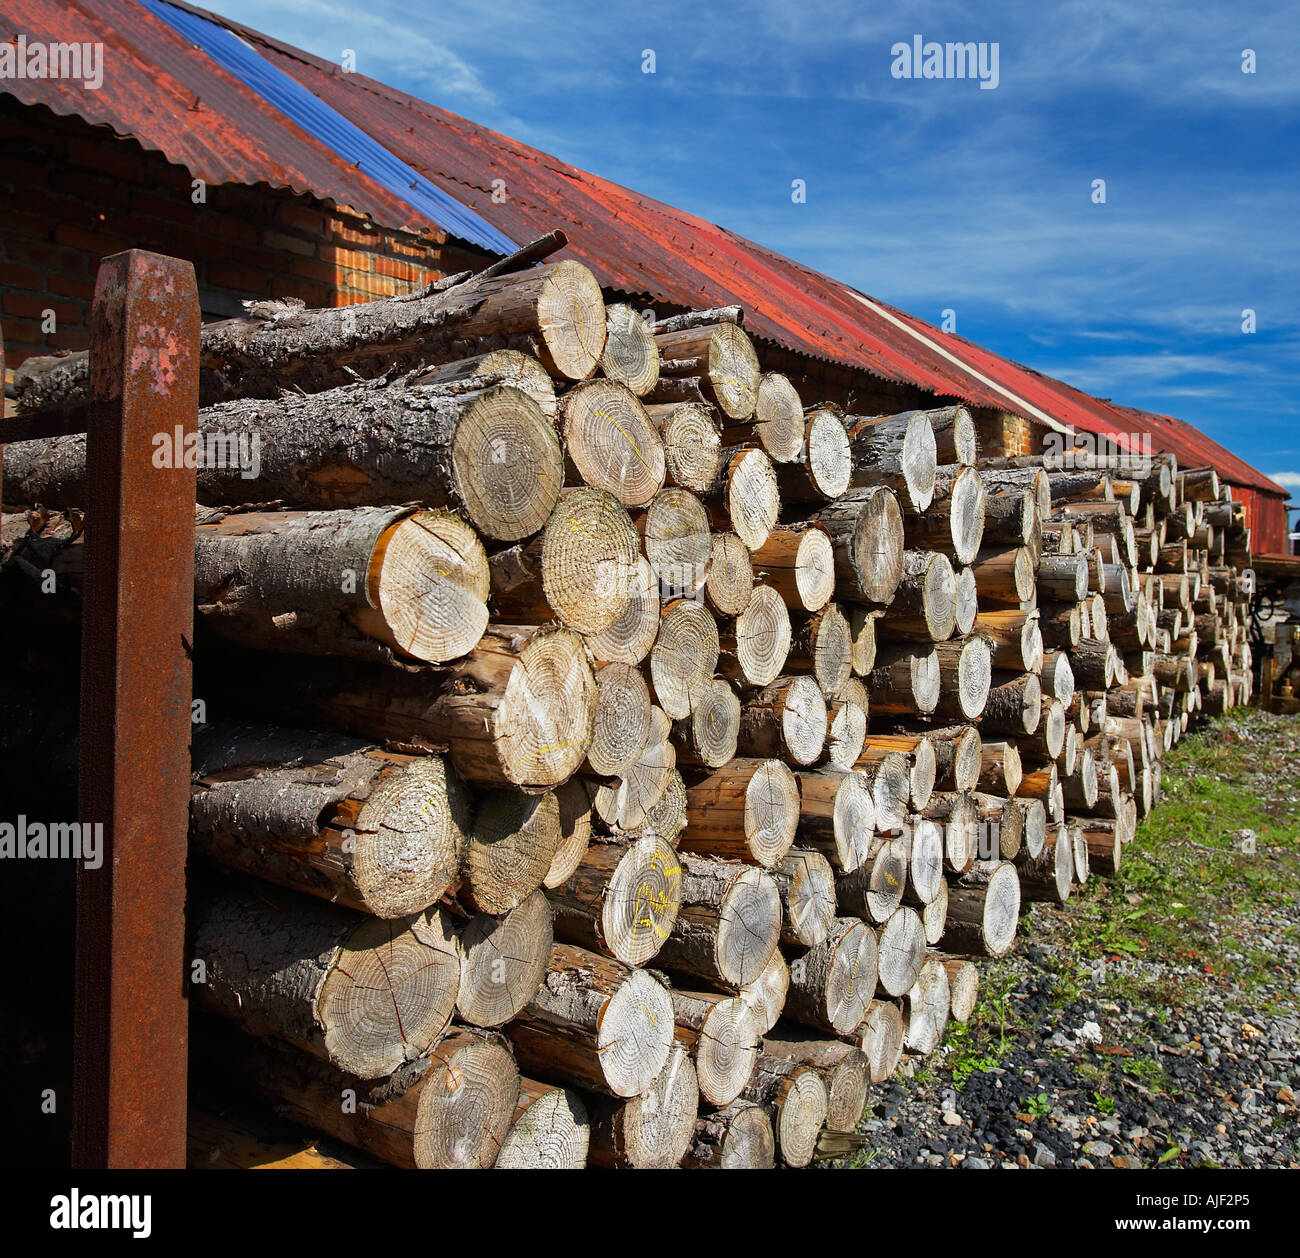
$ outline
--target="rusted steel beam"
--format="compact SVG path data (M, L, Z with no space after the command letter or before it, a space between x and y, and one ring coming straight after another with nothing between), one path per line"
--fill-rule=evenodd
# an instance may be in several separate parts
M192 264L134 249L102 260L92 308L91 387L87 441L87 518L82 648L79 812L82 822L104 824L103 861L97 870L78 865L73 1161L76 1167L182 1167L185 1159L187 1034L184 910L190 739L195 469L186 467L174 437L197 429L200 316ZM155 434L167 434L173 466L155 466Z

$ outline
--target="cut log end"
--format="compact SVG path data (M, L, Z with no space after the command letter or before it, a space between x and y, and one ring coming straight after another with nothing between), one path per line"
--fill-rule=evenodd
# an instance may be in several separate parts
M600 361L601 369L606 377L624 385L639 397L643 397L653 389L659 378L660 364L658 348L649 325L639 312L624 304L616 303L606 307L606 341Z
M518 1070L509 1052L498 1039L465 1032L450 1036L433 1050L433 1066L421 1086L415 1123L414 1160L418 1169L482 1169L493 1167L507 1136L516 1110L520 1087Z
M544 352L543 357L557 374L574 381L585 380L595 370L605 348L607 322L604 302L598 281L588 268L572 260L562 260L554 265L545 279L537 299L536 318Z
M497 386L481 392L463 411L451 444L452 482L471 522L483 534L498 541L515 541L540 530L555 505L563 482L563 457L554 425L528 394L507 386Z
M581 638L564 630L535 633L525 646L511 674L495 716L496 747L504 778L517 785L531 788L562 783L581 765L589 746L597 699L596 683Z
M390 528L380 540L370 566L369 598L383 625L383 638L398 652L427 662L443 662L467 654L481 637L487 625L490 579L486 554L473 528L459 517L448 511L424 511L408 516Z
M459 985L460 955L449 917L439 909L393 921L367 919L349 936L318 994L316 1017L324 1029L324 1046L328 1058L342 1069L364 1079L377 1078L422 1055L441 1034L450 1019L451 972L456 971L455 987Z
M587 1107L579 1092L529 1080L522 1080L517 1116L505 1138L495 1164L496 1169L545 1170L583 1169L587 1166L591 1130Z
M577 386L562 398L563 428L567 455L585 483L613 494L627 506L645 506L662 489L667 469L662 439L637 396L624 386L613 381L596 379Z
M551 907L541 889L528 895L518 907L499 917L479 913L466 925L461 940L461 977L456 1009L461 1019L478 1026L491 1027L502 1025L521 1011L531 999L545 975L553 944Z

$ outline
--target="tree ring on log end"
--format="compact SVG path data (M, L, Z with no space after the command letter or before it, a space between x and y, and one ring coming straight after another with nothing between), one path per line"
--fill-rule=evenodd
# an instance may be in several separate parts
M640 537L625 509L614 496L600 489L585 488L566 493L547 523L542 546L542 573L545 598L559 620L568 627L584 633L598 633L606 629L627 611L635 584L635 571L640 550Z
M807 1166L814 1154L818 1135L825 1124L828 1108L828 1096L826 1086L815 1070L807 1069L800 1071L786 1094L777 1116L776 1133L777 1145L783 1162L792 1167Z
M465 410L455 430L452 445L451 469L456 491L471 521L480 532L499 541L516 541L540 530L556 504L564 478L563 454L554 426L530 396L509 386L495 386L484 391Z
M490 576L486 553L473 527L450 511L423 511L407 516L388 529L380 539L371 560L367 593L371 606L379 611L389 645L409 656L431 662L444 662L468 653L481 638L487 625Z
M436 902L450 887L460 873L469 821L469 801L460 780L440 755L418 758L398 772L384 775L363 803L352 827L355 834L351 873L359 895L368 910L378 917L391 918L417 912Z
M799 816L799 797L798 782L790 768L781 760L767 760L757 767L746 786L744 810L744 829L750 852L764 866L771 867L782 859L793 843Z
M657 954L676 922L681 901L682 868L676 852L659 837L647 836L632 843L609 879L601 909L601 935L617 959L630 966L641 966Z
M325 1048L329 1059L345 1071L364 1079L377 1078L422 1055L448 1026L459 984L460 953L451 919L443 910L437 908L396 920L366 919L349 936L317 995L316 1018L324 1030Z
M665 987L646 970L633 970L605 1004L601 1013L597 1035L597 1051L606 1083L617 1097L634 1097L646 1091L667 1062L674 1037L674 1011L671 999Z
M546 355L558 373L572 380L583 380L594 371L604 350L606 338L606 311L599 283L587 267L573 260L562 260L553 266L537 298L537 322Z
M417 1106L414 1137L414 1159L418 1169L485 1169L493 1167L511 1125L519 1092L519 1073L510 1052L496 1039L485 1037L456 1048L445 1061L437 1058L423 1084Z
M582 478L589 485L612 493L627 506L646 506L662 488L667 470L662 439L637 396L624 386L613 381L596 379L577 386L565 396L561 404L566 450Z

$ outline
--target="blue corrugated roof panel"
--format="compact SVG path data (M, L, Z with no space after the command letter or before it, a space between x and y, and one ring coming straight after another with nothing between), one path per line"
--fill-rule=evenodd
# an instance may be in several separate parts
M272 64L230 30L196 14L158 0L140 0L149 11L192 42L220 66L343 159L449 233L502 256L514 252L518 244L403 161L289 75Z

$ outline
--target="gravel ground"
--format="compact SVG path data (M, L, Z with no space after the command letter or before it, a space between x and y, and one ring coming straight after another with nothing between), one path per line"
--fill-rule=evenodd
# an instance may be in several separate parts
M1295 1089L1300 1088L1300 896L1300 720L1240 712L1180 744L1166 765L1167 802L1144 824L1117 877L1092 881L1064 907L1035 905L1022 916L1022 944L1010 958L982 964L981 1001L969 1025L951 1024L943 1046L929 1058L908 1058L893 1079L875 1090L871 1112L860 1127L868 1143L847 1165L870 1167L1130 1168L1155 1166L1300 1167Z

